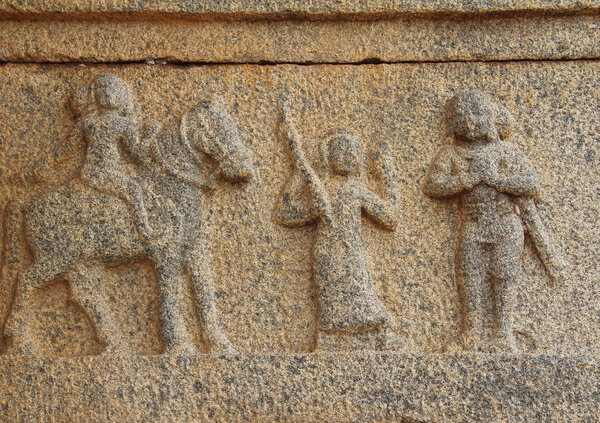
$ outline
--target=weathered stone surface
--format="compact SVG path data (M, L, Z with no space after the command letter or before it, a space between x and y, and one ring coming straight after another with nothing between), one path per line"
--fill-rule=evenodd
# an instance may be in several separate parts
M0 20L0 60L12 62L117 62L147 61L183 63L338 63L428 61L459 61L545 59L590 59L600 57L600 20L596 14L560 16L521 14L516 16L488 15L465 17L461 16L311 21L299 20L209 21L180 18L166 20L141 17L128 19L125 26L122 17L74 20L52 19L29 20L17 19Z
M202 0L203 1L171 0L126 0L104 1L99 0L87 1L80 0L76 1L62 0L57 1L41 0L3 0L0 10L6 13L53 13L76 14L113 12L122 13L185 13L215 15L240 14L244 16L257 16L274 14L278 16L293 15L340 15L361 13L366 14L421 13L466 12L505 12L539 10L546 12L591 11L598 8L598 1L558 0L549 1L539 0L500 0L492 2L477 0L467 2L456 0L442 2L435 0L370 0L358 2L351 1L319 0L314 1L282 0L265 2L260 0L236 1Z
M0 7L0 61L18 62L0 65L2 124L0 128L0 198L2 257L0 280L0 421L202 421L589 422L599 420L598 355L600 351L600 234L596 221L600 211L598 61L599 50L597 4L577 2L326 2L310 2L3 2Z
M56 360L34 360L0 357L8 387L0 398L0 418L12 422L27 422L51 415L56 421L83 422L93 421L112 422L215 422L277 421L310 422L317 421L340 422L359 421L417 423L446 422L594 422L600 418L597 405L600 395L597 382L600 371L597 360L581 357L464 355L416 355L369 353L352 354L266 355L249 355L237 357L157 357L111 358L91 357Z

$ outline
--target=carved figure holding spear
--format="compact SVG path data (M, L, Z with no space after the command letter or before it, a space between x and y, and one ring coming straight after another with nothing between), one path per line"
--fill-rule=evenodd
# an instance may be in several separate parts
M295 227L317 224L317 233L313 251L314 273L320 309L319 334L316 348L326 347L328 336L347 338L378 338L372 345L376 348L385 348L395 336L389 329L393 325L391 316L376 295L369 264L361 233L361 215L365 215L385 229L394 230L397 222L392 203L384 200L365 185L366 169L361 136L348 128L340 128L326 133L321 144L321 175L311 166L302 149L300 137L289 118L289 114L284 105L281 117L282 128L294 159L296 170L287 182L275 208L276 218L280 224L290 227ZM397 179L395 163L384 147L378 156L384 186L389 196L393 198L393 188Z

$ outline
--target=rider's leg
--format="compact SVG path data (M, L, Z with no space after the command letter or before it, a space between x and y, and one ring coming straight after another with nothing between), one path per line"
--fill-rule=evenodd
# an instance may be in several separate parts
M113 170L103 169L96 169L92 171L88 170L83 177L87 183L100 192L117 197L127 202L132 211L141 234L145 240L153 238L153 231L149 221L148 215L144 199L144 193L141 187L132 179Z
M192 288L199 307L198 314L202 328L204 338L218 351L234 352L235 350L225 333L221 324L216 307L216 301L212 277L212 270L210 266L208 254L207 250L202 239L198 239L193 247L188 254L185 261L190 273L192 284Z

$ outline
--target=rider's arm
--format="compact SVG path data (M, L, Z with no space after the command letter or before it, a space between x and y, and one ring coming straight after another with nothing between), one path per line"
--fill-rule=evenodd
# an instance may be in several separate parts
M43 161L36 166L33 175L36 181L46 181L49 176L53 173L53 169L62 164L74 158L84 138L84 126L83 119L79 119L75 123L66 139L62 141L56 149L51 152L47 161Z
M151 142L153 138L150 138L146 136L142 136L140 125L136 122L131 121L127 124L123 133L123 139L126 150L132 155L134 159L142 163L148 163L151 159Z
M312 203L304 177L299 172L295 172L287 181L275 207L275 219L282 225L290 227L297 227L307 225L313 223L318 219L319 215L317 210Z
M67 138L62 142L60 144L58 148L52 152L50 159L48 164L52 167L57 166L71 159L76 155L77 149L80 145L83 138L83 129L84 123L83 119L78 119L73 126Z

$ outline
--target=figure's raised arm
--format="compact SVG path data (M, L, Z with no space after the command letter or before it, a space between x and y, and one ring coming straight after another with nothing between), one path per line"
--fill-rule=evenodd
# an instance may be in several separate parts
M303 151L300 137L294 125L290 119L289 112L284 103L281 107L279 125L287 140L294 162L299 174L303 176L309 190L311 202L317 210L318 217L322 220L325 225L330 226L332 221L332 211L329 197L319 177L313 169Z
M458 159L449 145L441 149L436 156L430 166L428 171L422 188L425 194L432 197L450 197L458 194L468 188L465 182L461 171L453 159Z
M275 219L279 224L290 227L298 227L308 225L316 222L319 218L318 210L314 206L304 177L298 172L295 172L287 181L277 201L275 208Z
M361 204L362 209L366 216L387 230L395 230L398 222L396 214L396 210L393 204L380 198L378 195L369 189L361 185L359 189Z

